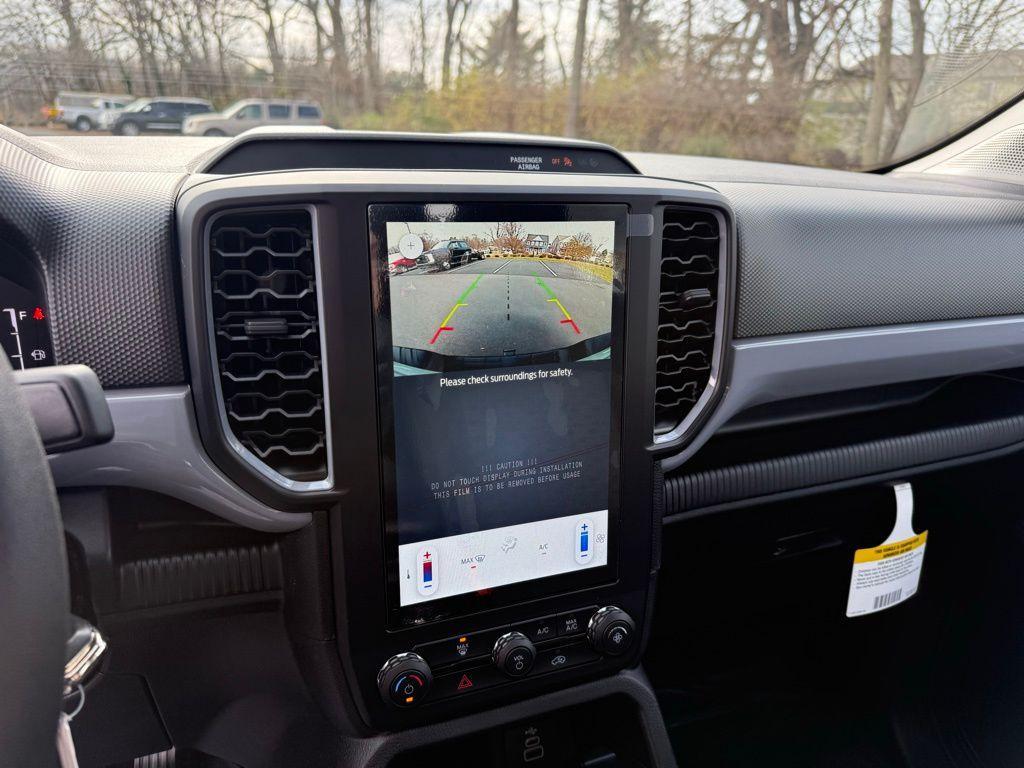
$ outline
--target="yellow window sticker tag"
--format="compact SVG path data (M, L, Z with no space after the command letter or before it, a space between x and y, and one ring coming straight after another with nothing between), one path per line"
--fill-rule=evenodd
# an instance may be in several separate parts
M913 508L913 490L908 482L894 486L896 501L896 524L888 537L880 546L855 550L846 615L850 617L871 614L902 603L917 592L924 559L927 531L915 533L912 526Z

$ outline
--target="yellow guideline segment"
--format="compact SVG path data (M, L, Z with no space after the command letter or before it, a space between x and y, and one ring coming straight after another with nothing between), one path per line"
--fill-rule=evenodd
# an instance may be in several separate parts
M442 326L446 326L453 315L454 315L458 308L462 307L467 306L467 304L461 303L456 303L444 319L441 324Z
M549 302L554 302L560 309L563 313L566 318L570 320L572 319L570 315L565 308L557 298L552 298L547 300Z

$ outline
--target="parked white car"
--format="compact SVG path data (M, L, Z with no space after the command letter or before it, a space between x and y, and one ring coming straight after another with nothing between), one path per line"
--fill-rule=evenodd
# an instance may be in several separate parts
M273 99L248 99L235 103L221 112L191 116L184 121L182 132L187 135L212 136L235 136L249 129L262 126L287 125L322 125L323 115L320 105L314 102Z

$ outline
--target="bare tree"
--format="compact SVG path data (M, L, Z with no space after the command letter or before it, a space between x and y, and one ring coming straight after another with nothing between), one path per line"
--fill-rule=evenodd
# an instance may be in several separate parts
M520 22L519 18L520 4L519 0L511 0L510 10L506 18L504 47L506 64L505 73L510 87L514 92L518 85L519 79L520 42L519 31ZM511 108L509 118L509 130L515 130L515 110Z
M377 0L361 0L361 12L363 52L362 72L363 84L363 104L366 109L379 111L382 100L382 95L379 90L380 81L378 57L375 40L375 19Z
M441 76L441 90L449 90L451 83L451 76L452 56L456 46L461 43L461 34L464 22L468 14L471 0L445 0L445 23L442 47Z
M330 24L330 31L329 38L332 55L330 69L331 79L334 86L334 94L340 105L344 105L352 91L351 72L349 57L347 34L343 13L343 0L324 0L327 7Z
M639 45L640 31L645 22L649 7L649 0L616 0L616 32L617 36L615 44L618 60L618 68L620 72L627 72L635 65Z
M920 0L907 0L911 29L911 50L909 56L909 73L907 85L902 100L893 111L891 129L878 161L886 161L892 159L895 149L917 97L926 69L925 41L926 31L925 9Z
M566 112L565 134L570 137L576 137L579 132L579 122L582 90L583 68L583 62L586 46L588 0L578 0L578 7L574 42L572 68L569 90L569 101Z
M321 0L302 0L307 9L314 28L315 62L317 67L321 67L326 59L326 47L325 42L326 34L321 19L320 8L321 10Z
M286 64L278 19L276 15L277 7L274 0L249 0L250 6L256 14L254 22L260 29L264 38L275 84L282 85L286 83Z
M889 100L892 57L893 29L893 0L881 0L878 13L878 50L874 60L874 68L870 106L867 118L861 161L864 166L871 166L877 164L881 147L882 136L887 105Z

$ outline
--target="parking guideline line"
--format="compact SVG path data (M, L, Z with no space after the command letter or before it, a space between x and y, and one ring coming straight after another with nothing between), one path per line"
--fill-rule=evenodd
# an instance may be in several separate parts
M564 306L547 285L540 277L536 277L536 281L545 291L549 297L546 301L555 303L566 318L559 322L565 324L570 324L577 335L581 335L580 329Z
M560 321L561 324L570 324L577 335L581 335L581 331L562 303L556 298L547 299L548 302L555 302L566 318Z
M462 303L475 288L479 282L483 275L479 274L473 282L460 296L457 300L457 303Z
M566 309L562 304L559 299L555 298L551 298L546 301L556 303L556 304L562 312L565 315L566 319L571 319L571 316Z
M440 335L444 331L454 331L453 327L448 325L449 322L459 308L468 306L465 300L478 284L483 275L481 274L476 277L472 284L468 286L464 292L459 297L454 305L445 317L429 342L431 345L435 344Z
M442 327L447 325L452 316L454 315L458 308L463 307L468 305L461 302L457 302L452 308L441 323Z
M550 298L555 298L555 294L553 292L541 278L538 275L536 278L536 282L540 285Z

